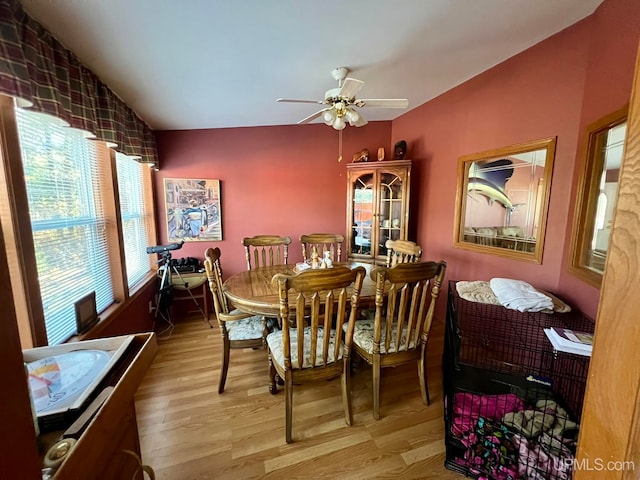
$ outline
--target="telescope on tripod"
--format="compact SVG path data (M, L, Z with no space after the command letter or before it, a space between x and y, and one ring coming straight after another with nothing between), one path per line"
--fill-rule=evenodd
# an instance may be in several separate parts
M163 331L158 333L159 336L165 334L170 334L174 327L174 324L171 318L170 308L173 303L173 289L174 283L182 286L189 295L202 315L206 318L206 315L196 299L189 289L189 283L182 276L176 267L172 265L171 258L172 256L171 251L181 249L184 243L184 240L180 242L165 245L149 246L146 250L147 254L158 254L159 256L157 263L161 264L158 270L158 276L160 280L158 291L156 295L156 302L154 317L154 323L159 316L169 324ZM179 282L173 278L174 275L178 277Z
M146 248L146 253L149 254L161 253L164 255L166 252L170 257L170 251L175 250L181 249L184 243L184 239L181 242L164 245L150 246Z

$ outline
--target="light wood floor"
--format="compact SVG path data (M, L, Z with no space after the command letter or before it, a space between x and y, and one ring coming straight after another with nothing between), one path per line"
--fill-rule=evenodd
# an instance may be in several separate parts
M377 421L372 418L371 370L364 365L352 375L354 422L349 428L344 421L339 379L294 387L293 430L294 444L285 443L284 391L272 396L267 389L267 355L265 350L232 350L225 393L218 395L217 390L220 362L221 342L217 325L212 330L200 317L179 320L171 337L159 341L159 353L135 396L143 461L153 467L159 480L276 478L351 479L383 478L460 480L464 477L445 469L443 405L441 379L442 321L436 322L430 342L429 369L430 407L421 404L416 365L382 370L381 419Z

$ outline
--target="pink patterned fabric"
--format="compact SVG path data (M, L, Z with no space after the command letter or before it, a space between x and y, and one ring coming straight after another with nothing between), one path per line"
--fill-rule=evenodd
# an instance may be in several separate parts
M548 452L539 444L530 443L526 438L520 435L514 435L512 441L519 451L518 474L521 478L525 478L533 480L544 480L551 478L561 480L570 480L572 475L572 466L574 458L571 454L563 457L559 457Z
M524 401L515 394L483 395L478 395L465 392L455 393L453 411L453 421L452 430L455 435L460 437L465 433L473 430L480 416L492 420L500 420L506 413L523 410L525 407Z

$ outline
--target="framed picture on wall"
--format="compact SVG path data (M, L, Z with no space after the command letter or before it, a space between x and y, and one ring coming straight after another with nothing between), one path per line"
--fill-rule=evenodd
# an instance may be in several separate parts
M168 238L170 242L189 241L222 241L220 181L209 179L188 179L164 178L164 192Z

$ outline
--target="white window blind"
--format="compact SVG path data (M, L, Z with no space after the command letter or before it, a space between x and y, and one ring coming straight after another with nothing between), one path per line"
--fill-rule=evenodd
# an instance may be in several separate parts
M101 171L109 167L109 162L99 161L96 142L86 139L83 132L62 126L55 118L34 112L16 109L16 113L38 272L48 341L50 345L61 343L76 333L74 301L95 290L98 312L112 304L114 299L107 247L107 226L102 203Z
M148 245L148 236L146 226L146 220L149 213L145 207L144 193L145 189L145 174L148 175L149 168L124 154L116 153L116 159L120 206L128 287L132 286L143 278L150 270L149 257L145 250Z

